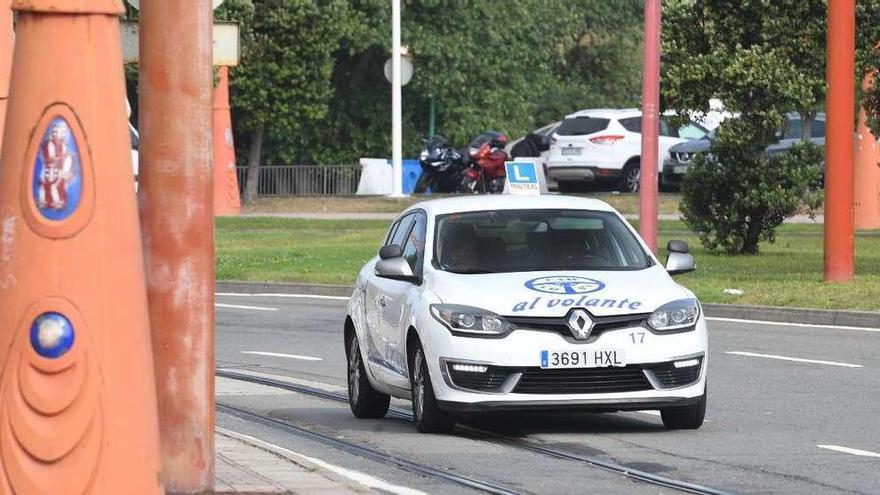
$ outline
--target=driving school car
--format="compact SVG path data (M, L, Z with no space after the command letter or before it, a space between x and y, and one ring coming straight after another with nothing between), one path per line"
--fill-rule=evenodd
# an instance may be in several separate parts
M667 428L698 428L703 422L706 404L707 330L701 307L693 293L676 283L670 275L694 270L695 262L684 241L670 241L664 267L619 213L599 200L559 196L478 196L427 201L411 206L391 225L378 256L362 267L348 307L344 330L350 405L355 417L384 417L391 396L412 400L415 424L420 432L449 431L458 414L494 410L534 409L547 410L570 408L603 411L658 409Z

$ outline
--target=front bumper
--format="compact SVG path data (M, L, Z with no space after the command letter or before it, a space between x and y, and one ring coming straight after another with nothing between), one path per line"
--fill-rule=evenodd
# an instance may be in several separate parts
M701 318L693 330L671 334L653 332L640 325L603 332L597 339L580 342L557 333L542 330L518 329L500 340L452 336L448 330L438 323L432 330L431 346L425 346L435 393L442 408L451 411L526 409L561 409L622 410L654 408L684 405L695 402L704 394L707 364L707 339L705 321ZM625 349L627 366L612 368L587 368L550 370L540 369L540 350L572 350L598 352L607 349ZM467 364L486 371L481 373L452 371L451 364ZM683 371L675 368L673 362L697 359L700 363Z
M682 163L677 160L671 159L667 159L663 164L660 180L662 185L679 185L681 184L689 166L689 163Z

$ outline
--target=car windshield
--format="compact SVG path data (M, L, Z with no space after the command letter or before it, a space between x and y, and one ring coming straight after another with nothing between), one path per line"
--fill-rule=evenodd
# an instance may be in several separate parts
M436 220L434 265L437 269L455 273L496 273L555 270L639 270L651 266L652 261L633 234L615 214L601 211L548 209L544 210L504 210L458 213L438 216Z

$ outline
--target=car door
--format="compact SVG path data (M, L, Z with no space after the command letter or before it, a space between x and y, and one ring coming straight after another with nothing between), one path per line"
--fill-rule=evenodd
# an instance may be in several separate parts
M369 276L366 286L364 302L369 336L367 360L373 374L386 383L404 388L408 386L405 366L401 367L400 362L398 345L393 335L389 336L389 321L399 317L400 309L391 304L393 295L412 283L378 277L374 273ZM410 213L394 223L384 245L405 245L416 217L415 213Z
M420 296L420 287L410 282L385 279L380 288L382 298L384 302L383 317L380 322L380 330L383 342L387 345L386 359L390 368L397 374L396 378L401 380L401 387L409 384L405 344L407 332L412 308ZM409 265L414 275L421 276L424 259L424 250L426 234L427 218L425 212L418 211L413 214L413 221L408 233L402 241L403 257Z

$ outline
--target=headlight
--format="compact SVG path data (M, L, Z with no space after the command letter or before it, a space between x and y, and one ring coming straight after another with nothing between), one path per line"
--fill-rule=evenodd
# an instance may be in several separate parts
M435 304L430 307L431 314L454 333L469 334L469 335L500 336L506 334L510 328L509 322L502 317L489 311L469 306L445 304Z
M648 324L654 329L660 331L673 330L685 328L695 325L700 313L699 304L696 299L690 298L671 302L664 305L652 313L648 319Z

